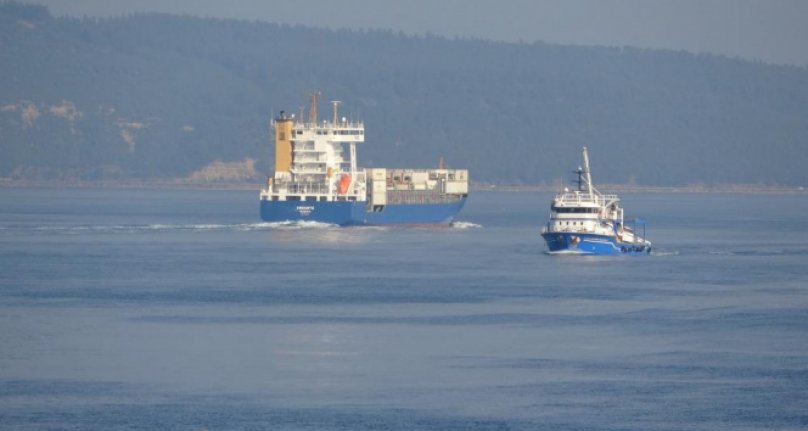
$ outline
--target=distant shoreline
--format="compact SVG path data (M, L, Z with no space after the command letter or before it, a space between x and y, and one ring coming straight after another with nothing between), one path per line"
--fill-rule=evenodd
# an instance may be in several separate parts
M740 184L696 185L678 186L663 186L628 184L600 184L596 187L602 192L627 193L740 193L781 193L808 194L808 188L797 186L775 186ZM481 185L471 186L472 191L494 191L513 192L524 191L547 192L558 192L560 187L555 185Z
M188 189L211 190L253 190L257 192L263 184L262 182L204 182L179 179L151 180L101 180L97 181L75 180L66 181L48 180L20 180L4 178L0 178L0 188L107 188L130 189ZM626 193L771 193L808 194L808 188L797 186L777 186L746 184L692 185L682 186L663 186L628 184L604 184L597 187L602 191ZM559 191L559 186L542 184L534 185L512 185L506 184L472 183L469 188L473 192L489 191L504 192L555 192Z
M259 190L263 183L257 182L205 182L169 179L163 180L100 180L96 181L78 180L59 181L55 180L13 180L0 178L0 188L107 188L130 189L191 189L214 190Z

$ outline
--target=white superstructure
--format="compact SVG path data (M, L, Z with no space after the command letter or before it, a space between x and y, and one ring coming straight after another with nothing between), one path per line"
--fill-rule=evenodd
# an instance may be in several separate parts
M370 210L391 203L435 203L455 200L468 193L468 171L464 169L447 169L441 166L437 169L387 169L383 168L361 169L357 167L356 144L365 142L365 124L339 116L338 109L340 102L332 101L332 121L317 122L317 99L320 93L312 93L311 102L308 121L303 121L302 108L298 119L283 112L272 123L275 133L275 173L261 190L260 198L264 201L340 201L367 202Z
M283 112L272 124L275 130L276 150L276 167L274 176L268 180L266 187L262 189L261 199L283 201L288 199L301 200L327 201L346 200L352 201L365 200L366 192L366 184L365 171L357 169L356 144L364 142L364 123L338 117L338 101L332 101L333 113L331 121L318 122L316 109L318 93L311 94L311 105L308 122L303 121L302 112L300 118L288 116Z

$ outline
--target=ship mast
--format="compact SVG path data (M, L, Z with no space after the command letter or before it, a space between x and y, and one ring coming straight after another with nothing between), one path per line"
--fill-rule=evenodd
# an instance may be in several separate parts
M356 150L355 143L351 142L349 145L350 163L350 174L351 178L356 178L357 165L356 154ZM338 107L341 101L334 100L331 101L333 109L332 110L332 123L331 127L336 128L340 127L340 124L338 114Z
M310 127L316 127L317 123L317 103L320 92L319 91L315 92L309 93L310 101L309 121L312 126Z
M591 173L589 162L587 146L584 146L582 151L584 163L584 172L586 182L587 190L590 199L593 199L593 191Z
M333 101L331 101L331 102L333 106L333 116L332 123L335 128L338 122L338 105L342 102L335 100Z

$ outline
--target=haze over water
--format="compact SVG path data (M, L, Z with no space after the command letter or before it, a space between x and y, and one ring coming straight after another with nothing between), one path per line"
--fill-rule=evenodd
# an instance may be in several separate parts
M473 193L454 227L443 229L395 228L344 228L313 224L271 224L259 222L257 192L176 190L44 189L0 189L0 429L389 429L589 429L593 430L652 429L679 430L802 429L808 427L808 201L803 194L623 194L627 215L646 218L655 253L646 257L560 257L547 255L539 231L549 215L550 193Z

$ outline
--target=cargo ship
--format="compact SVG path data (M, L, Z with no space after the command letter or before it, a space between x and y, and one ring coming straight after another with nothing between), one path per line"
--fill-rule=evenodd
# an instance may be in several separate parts
M600 193L593 185L587 148L583 147L582 153L584 166L577 169L577 189L573 190L566 188L555 196L551 205L551 217L541 233L551 254L592 254L596 255L649 254L652 248L651 242L645 239L645 223L641 220L624 220L624 209L619 204L620 200L617 195ZM641 227L643 231L641 236L638 231Z
M330 121L318 122L317 113L318 92L310 95L309 120L305 121L302 107L297 118L282 111L273 121L275 149L275 170L260 190L260 216L265 222L310 221L341 225L449 225L464 205L468 196L468 171L464 169L447 169L440 161L437 169L375 168L357 168L357 144L364 143L365 133L364 124L338 116L339 101L332 101L332 113Z

